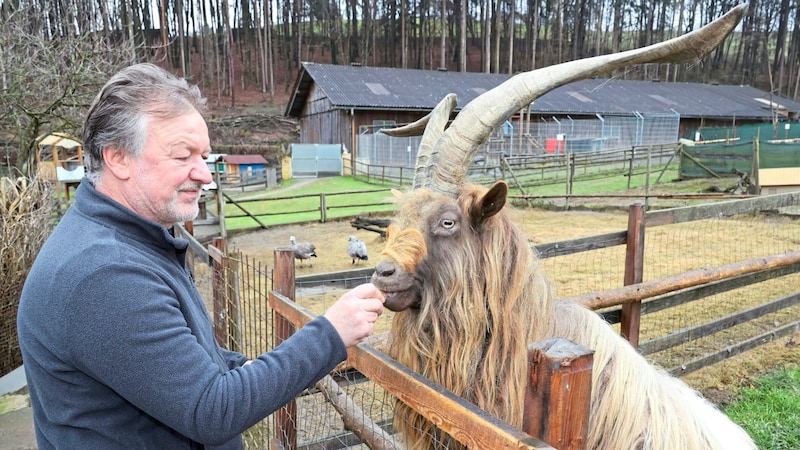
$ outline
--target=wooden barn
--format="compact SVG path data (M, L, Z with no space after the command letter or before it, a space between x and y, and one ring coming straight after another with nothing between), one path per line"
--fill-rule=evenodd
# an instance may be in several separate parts
M383 127L389 127L414 121L428 113L447 93L454 92L458 95L460 105L464 105L474 98L508 79L510 75L475 73L456 73L440 71L370 67L355 65L346 66L310 63L305 62L299 71L284 115L300 119L300 131L299 144L342 144L348 151L356 148L356 136L360 133L372 133Z
M380 129L414 121L427 113L448 93L457 93L460 108L477 96L507 80L511 75L501 74L471 73L303 63L298 74L284 115L300 119L300 144L342 144L358 158L358 135L376 132ZM541 132L554 139L579 120L602 122L609 118L630 117L637 121L636 127L648 132L656 128L639 119L648 116L665 116L672 120L670 131L661 138L673 143L692 129L715 126L736 126L741 124L777 121L797 121L800 113L800 104L770 94L748 86L607 79L594 78L580 81L555 89L539 98L524 112L511 121L517 128L519 137L524 136L531 124L558 123L558 131ZM599 137L606 140L616 132L614 127L607 127ZM537 144L544 150L547 145L543 137Z

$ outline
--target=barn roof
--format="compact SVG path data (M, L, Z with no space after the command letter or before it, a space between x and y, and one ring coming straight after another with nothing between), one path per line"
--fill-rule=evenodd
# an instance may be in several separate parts
M800 110L800 104L765 92L749 86L645 81L593 78L572 83L549 92L536 100L531 108L532 113L543 115L618 115L670 113L686 118L771 120L770 101L783 114L796 118ZM316 84L324 93L334 109L354 109L427 111L432 109L448 93L456 93L461 107L482 93L506 81L511 75L336 65L309 63L302 63L285 115L293 117L300 117L312 85Z
M233 155L227 154L221 156L221 160L227 163L234 164L260 164L267 165L268 161L261 155L253 154Z
M572 83L547 93L534 102L531 111L540 114L576 114L626 115L636 112L644 114L663 113L676 113L685 118L729 119L733 118L770 120L772 116L770 105L781 114L796 117L800 109L800 104L780 97L771 97L768 93L750 86L740 85L723 85L696 83L666 82L593 78Z
M304 62L298 74L285 115L292 117L300 117L311 87L315 83L324 93L335 109L361 109L415 111L423 111L430 110L450 92L457 93L460 105L465 105L474 98L507 80L511 76L500 74L470 73L458 73L442 71L320 64Z

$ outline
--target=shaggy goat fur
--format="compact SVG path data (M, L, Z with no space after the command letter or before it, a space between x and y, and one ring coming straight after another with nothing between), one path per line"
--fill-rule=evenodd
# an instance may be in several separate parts
M688 386L651 365L595 313L578 304L556 301L525 235L510 219L504 206L506 190L504 183L501 190L492 189L490 202L485 188L466 185L457 200L425 189L414 190L401 199L396 229L389 229L389 240L381 262L392 262L414 276L419 301L414 307L398 311L393 319L390 355L410 368L514 426L521 427L528 370L528 344L550 337L563 337L595 350L588 443L588 449L755 449L750 436ZM405 404L397 401L394 426L405 438L410 449L461 448L458 444ZM372 279L381 288L381 280Z

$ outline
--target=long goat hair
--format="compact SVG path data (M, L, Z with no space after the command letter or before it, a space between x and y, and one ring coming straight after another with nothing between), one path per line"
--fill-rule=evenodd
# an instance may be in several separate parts
M754 443L746 433L685 383L650 364L597 314L581 305L557 300L524 233L510 218L505 206L507 187L502 181L490 190L472 185L463 186L462 195L455 199L426 189L414 190L400 198L397 225L389 228L387 245L372 281L387 292L387 306L397 310L393 320L389 354L403 364L516 427L521 427L528 371L527 344L551 337L563 337L595 351L587 448L668 450L679 449L755 449ZM395 427L411 449L462 448L460 444L443 433L413 409L398 400L395 411ZM402 290L381 274L388 276L412 272L411 285ZM410 308L393 306L404 294L415 299Z
M392 327L393 340L389 348L390 355L408 367L517 427L522 426L523 406L527 372L527 344L543 339L547 330L548 316L541 313L542 309L549 309L550 295L543 295L546 285L531 253L516 244L528 242L519 228L503 214L488 220L482 235L473 235L455 245L443 245L414 253L429 254L416 268L415 273L427 273L419 309L406 309L395 314ZM430 448L435 435L433 428L417 412L398 402L395 427L405 435L421 434L422 440L410 448ZM400 206L399 217L413 217L420 211L434 211L440 206L431 190L419 190L406 197ZM416 242L410 237L394 246L391 240L394 231L390 228L387 233L389 240L383 256L405 252L402 245L426 248L424 242ZM473 198L467 191L459 200L463 214L468 214ZM446 441L449 448L457 448L444 437L438 437Z
M526 237L510 219L506 209L508 185L501 180L488 189L465 182L464 177L480 146L509 116L529 106L534 99L561 85L635 64L654 63L683 63L700 59L720 44L736 27L748 8L743 3L708 25L668 41L633 50L577 60L518 74L468 103L446 128L457 102L454 94L447 95L428 115L410 124L384 132L398 137L422 133L412 191L400 195L396 227L387 231L388 245L376 267L371 281L385 293L385 307L395 312L389 353L399 362L516 427L521 427L528 370L528 345L552 336L567 339L594 350L587 448L594 450L719 450L756 449L748 434L682 381L653 366L596 314L580 305L557 301ZM458 448L462 446L404 403L396 402L395 426L411 449Z

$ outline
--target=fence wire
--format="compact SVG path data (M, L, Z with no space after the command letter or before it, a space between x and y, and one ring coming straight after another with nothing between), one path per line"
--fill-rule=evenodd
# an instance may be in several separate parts
M753 211L751 207L734 208L724 215L708 219L646 228L644 282L699 269L714 267L756 257L767 256L800 249L800 203L777 211ZM227 344L253 358L277 345L273 336L274 317L268 302L268 294L273 282L273 268L236 251L230 251L226 273L210 268L201 256L195 256L192 266L196 282L216 323L227 323ZM645 341L696 325L709 322L797 292L800 274L793 274L712 295L686 304L641 316L641 340ZM624 284L625 246L618 246L549 258L544 255L542 266L556 287L559 298L617 288ZM368 448L349 429L319 385L302 393L296 400L296 415L282 419L296 430L297 448L313 449ZM743 323L735 324L708 336L648 355L653 362L666 368L680 367L684 363L707 353L775 329L800 318L800 303ZM378 385L342 364L331 375L337 387L353 402L362 418L376 426L375 431L391 434L395 398ZM368 275L358 279L350 277L319 283L296 282L295 301L316 315L321 314L351 286L368 281ZM245 432L245 447L249 449L267 449L275 435L277 415L273 415ZM386 311L377 322L375 335L385 337L391 328L392 312ZM214 293L225 292L226 302L214 304ZM373 346L381 350L383 344L377 336ZM625 219L620 219L619 230L625 230ZM287 441L290 436L276 436Z

